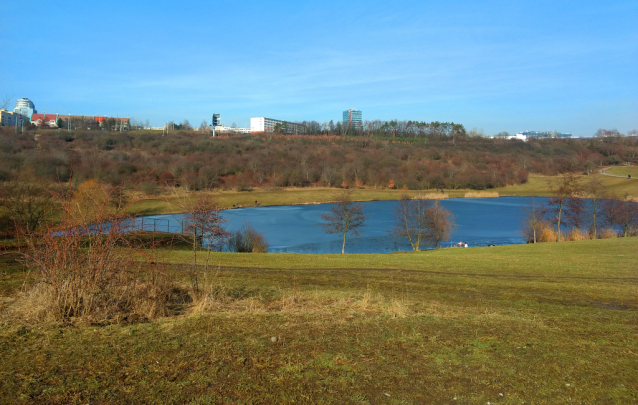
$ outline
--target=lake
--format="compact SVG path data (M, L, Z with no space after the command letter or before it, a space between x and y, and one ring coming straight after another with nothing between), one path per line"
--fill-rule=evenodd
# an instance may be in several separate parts
M333 253L341 253L342 236L335 234L327 234L321 225L319 214L329 211L331 204L261 207L253 207L225 210L222 215L227 219L226 230L233 231L238 229L247 222L257 231L263 234L269 244L269 252L310 253L314 254ZM524 215L523 208L532 206L533 197L501 197L481 199L455 199L439 200L442 205L453 213L456 224L449 242L443 243L442 247L448 247L460 241L467 242L469 247L496 245L520 244L525 243L520 231ZM394 225L392 211L397 201L374 201L361 203L368 218L360 236L347 235L346 253L386 253L412 250L411 245L404 239L398 239L389 234ZM147 230L180 232L183 214L140 217L138 224ZM535 197L534 202L538 205L547 203L547 198Z

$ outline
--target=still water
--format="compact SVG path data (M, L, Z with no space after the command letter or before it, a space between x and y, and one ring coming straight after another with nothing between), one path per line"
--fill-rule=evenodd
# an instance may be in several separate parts
M327 234L321 224L320 214L329 211L332 204L265 207L254 207L225 210L222 215L227 219L226 230L233 231L238 229L247 222L257 231L263 234L269 244L269 252L284 252L320 254L325 253L341 253L342 237L336 234ZM502 197L487 199L451 199L439 201L443 206L452 212L457 226L452 232L450 241L442 245L447 246L463 241L470 247L496 245L520 244L525 243L520 231L524 216L523 208L532 206L533 197ZM389 234L394 225L392 211L397 201L361 202L368 218L360 236L347 235L346 253L388 253L398 251L413 250L407 240L396 238ZM143 217L145 230L180 232L182 215L160 215ZM545 204L548 199L535 197L535 205Z

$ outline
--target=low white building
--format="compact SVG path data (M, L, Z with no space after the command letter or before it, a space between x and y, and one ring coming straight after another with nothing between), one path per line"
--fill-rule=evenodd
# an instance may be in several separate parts
M30 122L37 126L45 125L54 128L58 128L58 114L37 114L32 114Z
M246 134L247 133L251 133L251 128L242 128L223 126L215 126L214 129L216 133L226 133L231 132L238 133L242 133Z
M516 133L518 134L508 136L507 139L512 139L521 140L526 142L528 139L528 137L527 136L522 134L523 133Z
M558 139L566 139L574 137L571 133L563 133L555 131L524 131L511 136L509 136L508 139L516 139L526 141L531 138L540 139L547 139L551 138Z

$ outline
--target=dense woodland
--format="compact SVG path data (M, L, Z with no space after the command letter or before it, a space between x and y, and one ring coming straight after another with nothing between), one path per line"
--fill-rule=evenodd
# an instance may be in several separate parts
M48 130L40 129L17 134L10 128L0 131L0 181L8 181L25 173L44 182L67 182L71 179L75 185L92 178L103 184L115 185L142 180L143 190L150 194L159 193L164 185L175 185L193 190L209 188L247 190L257 187L361 187L425 189L436 188L453 189L466 188L479 190L526 182L529 174L553 175L566 172L586 173L603 164L616 164L638 161L638 140L634 137L614 137L564 140L546 139L526 142L456 134L441 134L420 138L390 138L330 136L245 135L212 138L208 133L178 131L164 135L160 132L140 131L125 132Z

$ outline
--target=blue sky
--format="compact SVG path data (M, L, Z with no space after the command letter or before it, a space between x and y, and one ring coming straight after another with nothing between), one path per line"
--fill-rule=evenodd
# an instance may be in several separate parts
M214 112L222 113L223 124L247 126L252 115L291 120L338 121L344 108L362 109L364 119L442 121L453 121L489 134L527 130L555 130L591 137L599 127L625 132L638 128L638 1L467 1L427 2L405 1L184 1L178 2L154 1L67 2L31 1L27 10L21 2L4 2L0 25L3 48L0 96L29 97L40 112L93 115L115 115L149 119L152 125L187 119L196 127Z

